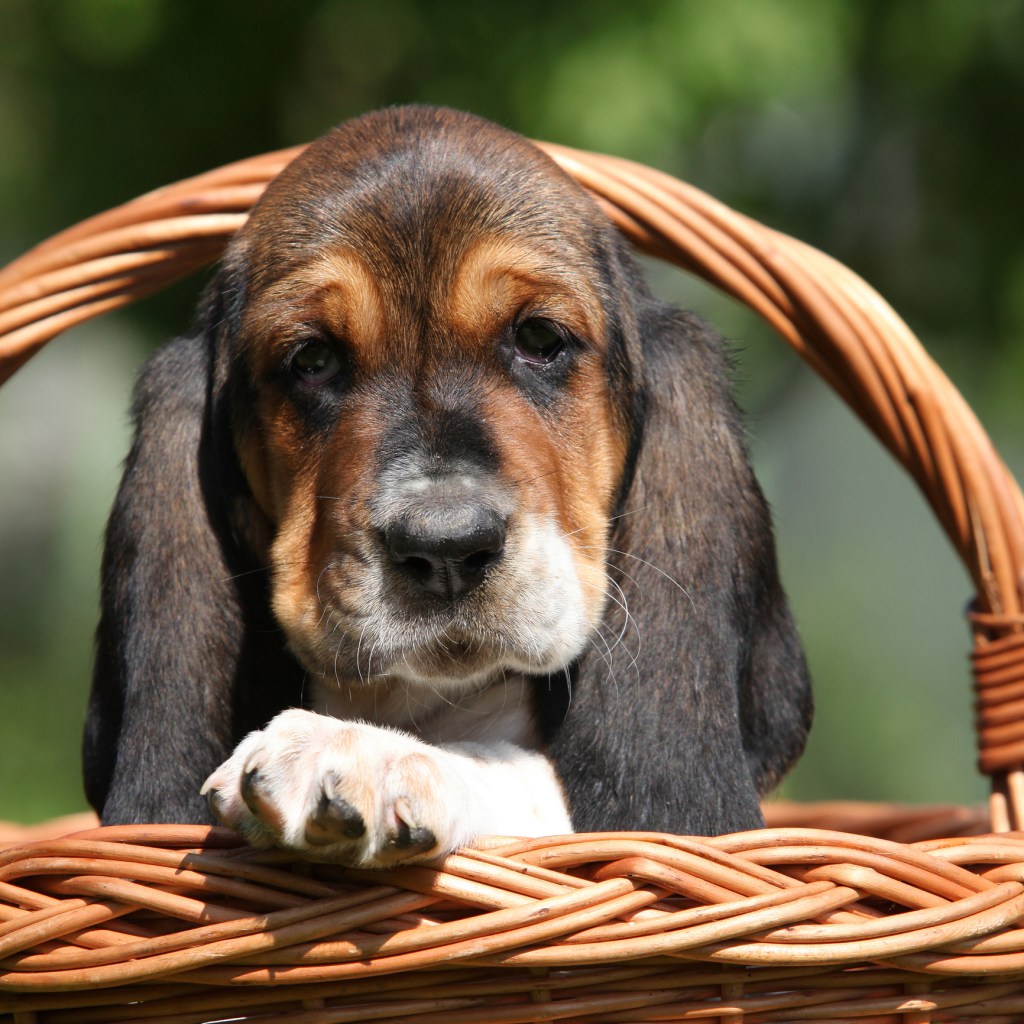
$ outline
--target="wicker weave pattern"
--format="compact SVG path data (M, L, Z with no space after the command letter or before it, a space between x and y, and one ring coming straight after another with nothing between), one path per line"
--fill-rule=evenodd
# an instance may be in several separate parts
M262 1020L304 1022L392 1019L414 1014L417 1021L682 1020L743 1012L743 1020L847 1020L882 1009L913 1021L913 1013L934 1010L932 1021L1024 1012L1023 987L1006 974L1024 970L1024 931L1011 925L1024 915L1024 839L990 836L929 842L911 846L819 830L775 829L704 840L643 834L581 835L512 842L486 851L467 851L432 866L371 873L306 865L288 872L282 855L253 854L225 830L200 827L109 827L0 854L0 890L7 904L0 912L0 1010L36 1011L38 1021L201 1021L222 1014Z
M82 222L47 240L0 271L0 384L50 339L77 324L146 296L216 259L270 181L304 147L298 147L233 164L157 190Z

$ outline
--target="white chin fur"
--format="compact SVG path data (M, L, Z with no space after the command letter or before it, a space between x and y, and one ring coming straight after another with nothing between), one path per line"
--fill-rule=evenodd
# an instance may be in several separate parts
M433 686L446 682L457 688L476 685L506 672L543 675L560 671L580 656L603 608L604 595L596 586L587 594L569 542L550 517L522 516L510 535L504 558L466 604L452 609L449 619L440 627L410 621L386 594L383 576L368 581L371 592L363 602L363 624L351 626L334 616L320 616L326 676L333 674L334 642L341 636L358 637L357 677L362 681L386 677Z

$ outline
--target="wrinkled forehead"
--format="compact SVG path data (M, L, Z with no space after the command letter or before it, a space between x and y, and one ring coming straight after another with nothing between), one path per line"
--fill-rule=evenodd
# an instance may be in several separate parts
M495 249L505 239L507 249L528 247L534 268L546 264L553 274L603 276L602 248L608 232L607 222L584 191L531 143L486 122L469 122L438 132L420 130L366 139L348 124L313 144L269 188L237 240L249 268L249 287L257 292L329 251L355 253L365 266L379 271L383 288L420 295L426 280L449 282L459 262L486 238Z
M607 250L608 224L590 199L543 154L513 135L513 143L487 151L429 139L368 153L353 153L324 140L309 158L286 172L257 208L241 239L248 268L249 325L261 323L273 334L275 320L329 320L351 337L404 333L410 323L434 322L470 332L494 330L529 302L532 312L554 318L582 337L600 338L604 328L602 311L610 290Z

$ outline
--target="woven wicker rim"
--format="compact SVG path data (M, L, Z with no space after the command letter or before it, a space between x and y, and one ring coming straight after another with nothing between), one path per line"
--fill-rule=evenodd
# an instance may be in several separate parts
M307 1022L407 1018L421 1021L735 1019L837 1020L887 1012L907 1021L952 1019L1019 1020L1024 1010L1024 928L1024 837L1011 834L905 842L791 826L711 839L621 834L544 838L462 853L431 866L367 875L339 870L325 881L279 857L253 855L220 829L157 826L92 830L62 839L23 844L0 854L0 1009L54 1021L205 1020L222 1008L274 1021ZM544 149L592 192L614 222L639 248L687 268L754 308L827 380L917 481L978 587L972 620L982 769L993 775L992 826L1003 831L1024 821L1024 497L963 400L890 307L852 272L811 248L742 216L680 181L627 161L546 145ZM48 340L72 325L145 295L215 258L269 181L300 149L250 159L159 190L59 234L0 271L0 381L8 377Z
M908 1021L960 1019L968 1005L984 1020L1013 1020L1024 1008L1024 890L1024 838L993 835L907 845L814 829L765 830L709 839L627 833L548 837L458 853L435 865L369 873L345 869L299 870L280 855L255 854L225 830L194 826L110 827L0 853L0 1010L39 1015L15 1019L74 1023L157 1020L182 1024L231 1016L296 1024L372 1019L469 1022L558 1020L649 1021L717 1017L748 1020L863 1020L866 1013L902 1013Z

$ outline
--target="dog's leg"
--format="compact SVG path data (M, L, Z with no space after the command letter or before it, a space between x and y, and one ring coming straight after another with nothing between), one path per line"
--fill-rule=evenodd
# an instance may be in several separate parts
M322 858L363 866L379 866L444 854L485 834L522 835L562 834L573 830L560 785L546 756L503 740L432 745L396 729L331 718L299 709L280 713L266 729L250 734L206 782L203 790L217 817L258 845L278 845Z

